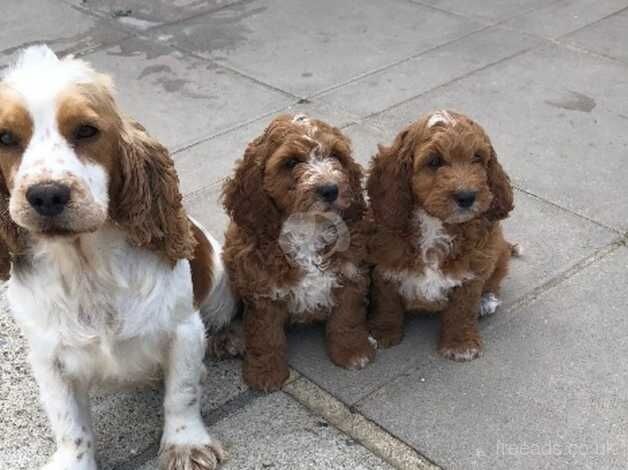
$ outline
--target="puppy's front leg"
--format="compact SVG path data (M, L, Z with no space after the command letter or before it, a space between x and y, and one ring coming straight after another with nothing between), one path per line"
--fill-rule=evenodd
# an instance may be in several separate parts
M268 392L280 389L289 376L289 371L287 359L287 342L284 328L287 316L286 308L268 299L258 298L251 302L246 304L244 315L245 341L245 355L243 365L243 376L246 383L256 389Z
M483 282L479 280L474 280L454 289L448 307L441 313L441 329L439 351L444 357L457 361L467 361L477 358L482 352L482 343L478 328L478 314Z
M165 369L165 383L166 389L164 406L165 410L165 422L160 451L160 469L165 470L214 470L219 462L225 459L226 455L220 443L211 438L202 421L200 410L200 379L203 366L202 361L205 351L205 333L203 324L197 312L177 327L170 341L167 361Z
M97 467L95 459L94 438L90 420L88 392L87 386L72 380L63 374L63 366L58 359L33 355L31 359L34 375L39 385L42 403L47 414L54 434L57 450L47 465L43 466L43 470L95 470Z
M385 279L376 268L373 273L373 284L371 294L371 316L369 323L371 333L378 343L378 347L387 348L399 344L403 338L404 324L404 308L401 296L396 285L389 280Z
M374 359L376 352L374 345L369 341L369 337L366 318L367 294L368 287L366 281L360 280L356 282L347 282L335 292L335 304L332 314L327 321L326 328L328 355L334 364L349 369L361 369Z

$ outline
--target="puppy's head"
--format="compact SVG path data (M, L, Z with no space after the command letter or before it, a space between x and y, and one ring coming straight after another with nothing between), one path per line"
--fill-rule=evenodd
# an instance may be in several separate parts
M190 247L179 250L166 240L170 233L179 249L191 239L189 227L178 219L184 216L174 168L166 150L146 134L144 128L120 115L113 97L113 87L109 77L95 72L87 63L70 57L60 60L47 46L36 46L25 50L0 83L0 190L9 209L2 211L6 223L16 223L18 231L40 239L72 237L97 230L109 220L126 229L131 240L135 243L161 249L173 260L190 251Z
M282 220L296 213L311 212L334 212L346 219L359 216L364 209L364 201L361 192L361 169L351 156L350 142L338 129L318 120L311 119L303 115L282 115L273 120L262 135L249 144L243 159L238 164L234 177L227 181L224 188L224 204L232 219L239 225L260 233L266 227L273 230L278 228Z
M508 177L504 172L488 137L480 126L465 116L454 112L438 111L415 122L399 133L391 147L380 147L379 153L373 160L371 172L367 186L376 220L396 229L405 228L415 208L420 207L433 216L449 224L463 223L478 217L484 217L493 221L505 218L513 206L512 190Z

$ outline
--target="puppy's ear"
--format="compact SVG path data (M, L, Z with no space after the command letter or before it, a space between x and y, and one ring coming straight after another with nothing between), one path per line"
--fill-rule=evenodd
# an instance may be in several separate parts
M406 230L410 219L414 203L410 180L412 174L413 154L413 143L416 136L416 124L412 124L399 133L390 147L378 146L379 153L373 157L367 183L367 191L375 220L389 229L397 232Z
M246 230L259 236L272 236L279 232L279 211L264 190L264 155L268 130L264 134L248 144L242 159L237 162L235 171L233 176L225 181L222 194L223 204L232 221Z
M128 120L123 122L118 145L117 174L111 186L111 218L126 230L132 243L162 252L172 265L179 259L192 258L196 244L188 218L182 204L182 198L179 188L179 183L174 164L166 148L150 137L141 124Z
M4 182L4 178L0 175L0 280L5 281L9 279L10 275L11 264L13 257L24 253L26 246L26 231L20 227L12 220L9 210L9 193Z
M486 214L488 219L494 221L505 219L514 206L513 201L513 192L509 177L504 171L497 158L496 152L491 145L491 154L487 168L488 182L490 190L493 196L493 199L490 207Z

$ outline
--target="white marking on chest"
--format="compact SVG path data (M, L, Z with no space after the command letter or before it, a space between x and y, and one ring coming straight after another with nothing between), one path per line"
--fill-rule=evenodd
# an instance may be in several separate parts
M416 216L416 221L421 234L418 241L423 261L425 265L424 270L420 273L413 271L406 270L399 272L390 271L385 273L386 278L399 282L399 293L408 300L426 300L430 302L441 301L446 297L450 289L461 285L464 279L469 279L471 275L465 275L460 278L447 275L441 271L440 264L450 253L453 241L452 237L446 232L440 220L427 214L424 210L418 209Z
M291 314L297 314L333 308L334 303L332 290L339 286L338 274L328 267L327 248L334 243L337 237L337 233L332 224L317 219L306 214L299 214L290 218L283 224L279 240L280 245L291 263L299 267L303 277L295 285L275 288L271 294L272 298L286 300Z

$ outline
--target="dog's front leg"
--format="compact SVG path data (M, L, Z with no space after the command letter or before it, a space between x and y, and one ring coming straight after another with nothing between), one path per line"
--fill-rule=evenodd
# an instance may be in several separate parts
M483 284L483 281L476 279L454 289L448 307L441 313L441 328L439 350L444 357L457 361L467 361L477 358L482 352L482 343L478 328L478 313Z
M48 416L53 432L57 448L55 453L43 470L93 470L97 468L95 457L94 438L91 423L89 408L88 386L65 376L63 370L63 365L58 358L39 356L33 353L31 360L34 374L39 386L42 404Z
M333 311L326 324L326 341L328 354L333 363L341 367L352 369L361 369L374 359L376 352L374 345L369 338L367 323L367 297L368 283L362 279L355 282L347 282L335 291L335 304Z
M170 341L167 360L165 367L165 422L160 451L160 469L165 470L213 470L226 456L220 442L211 438L201 418L200 405L200 382L203 366L202 362L205 351L205 330L199 314L195 313L177 327Z
M246 304L244 315L245 343L245 355L243 365L243 376L246 383L255 389L267 392L279 390L289 376L289 371L287 357L287 342L284 328L287 316L287 310L284 306L265 298L258 298Z

